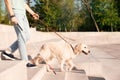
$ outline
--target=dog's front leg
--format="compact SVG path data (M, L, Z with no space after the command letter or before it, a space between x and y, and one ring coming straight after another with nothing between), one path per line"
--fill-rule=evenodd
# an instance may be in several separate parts
M46 61L46 68L48 72L52 71L51 66L51 61L47 60Z
M61 71L64 72L65 72L64 68L65 60L62 60L61 63Z
M68 63L69 63L69 67L68 70L71 71L74 67L74 65L71 59Z
M51 72L52 70L50 68L49 64L46 64L46 68L47 72Z

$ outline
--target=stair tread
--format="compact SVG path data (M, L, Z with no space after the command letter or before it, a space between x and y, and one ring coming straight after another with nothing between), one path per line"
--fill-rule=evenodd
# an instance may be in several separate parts
M27 76L26 65L25 67L26 62L24 61L9 61L5 60L7 61L0 61L0 66L1 64L0 69L0 80L27 80Z
M80 80L80 79L84 80L88 80L88 77L86 75L84 70L73 70L75 71L67 72L56 72L56 76L53 72L48 72L43 76L42 80L57 80L55 79L60 80Z
M40 64L42 65L36 66L38 67L33 67L27 68L27 70L28 80L30 80L41 70L44 65Z
M64 80L88 80L88 77L86 75L84 70L80 70L72 72L67 72L66 77L66 79Z
M0 73L6 70L8 70L8 68L10 68L18 64L20 64L18 63L22 61L0 61L0 65L3 65L1 66L0 67Z

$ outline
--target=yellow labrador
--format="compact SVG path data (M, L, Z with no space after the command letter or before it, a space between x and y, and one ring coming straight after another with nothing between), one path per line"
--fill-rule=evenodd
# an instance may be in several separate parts
M40 47L40 51L39 53L33 60L34 64L35 64L37 65L39 61L37 61L42 59L45 60L46 64L50 64L50 61L54 58L55 58L59 61L57 62L60 62L61 68L60 66L61 70L61 71L65 71L64 68L65 63L67 66L68 64L68 70L71 71L73 69L74 65L72 61L73 59L74 58L78 55L83 52L84 53L87 55L87 54L91 52L90 51L87 47L87 45L83 44L78 44L73 47L69 44L64 42L62 43L51 42L43 44L41 48ZM48 71L50 71L49 66L47 68ZM36 58L38 57L39 59Z

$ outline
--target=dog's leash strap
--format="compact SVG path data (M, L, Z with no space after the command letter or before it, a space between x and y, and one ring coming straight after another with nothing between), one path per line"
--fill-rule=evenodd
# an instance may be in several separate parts
M70 44L66 39L54 30L52 28L48 27L48 25L44 23L46 22L43 22L43 21L39 19L39 22L45 26L48 30L53 30L53 32L57 35L63 40L67 43ZM73 40L72 38L71 40ZM74 41L75 41L75 40L74 39Z
M22 27L17 23L18 27L23 31Z
M47 64L53 72L56 76L56 72L55 72L54 68L51 67L51 65Z

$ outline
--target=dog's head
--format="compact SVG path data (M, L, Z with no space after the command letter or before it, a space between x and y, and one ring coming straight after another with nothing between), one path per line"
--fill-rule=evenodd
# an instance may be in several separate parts
M90 51L87 46L88 45L82 44L77 44L74 49L74 52L76 55L81 53L81 52L87 55L88 53L89 55Z
M90 53L90 50L89 50L87 45L83 44L82 43L82 48L81 48L83 53L87 55L88 54Z

